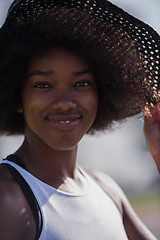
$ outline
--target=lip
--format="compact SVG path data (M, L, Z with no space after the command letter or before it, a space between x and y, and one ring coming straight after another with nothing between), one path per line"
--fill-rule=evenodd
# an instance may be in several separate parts
M69 115L50 115L46 117L47 122L52 126L57 128L65 130L74 128L80 123L81 119L82 118L80 114L73 114Z

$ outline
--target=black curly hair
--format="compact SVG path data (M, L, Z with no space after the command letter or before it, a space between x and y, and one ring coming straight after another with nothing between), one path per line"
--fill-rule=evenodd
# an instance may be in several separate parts
M140 111L145 107L146 101L152 94L152 88L149 89L144 80L147 77L143 67L143 55L140 59L135 43L122 31L111 23L103 23L103 27L98 20L81 11L81 14L74 9L48 10L38 15L33 15L28 19L24 19L18 18L9 25L5 24L0 31L0 133L9 135L18 134L24 134L25 130L25 126L23 114L16 111L21 101L21 91L25 77L28 65L32 58L43 54L53 46L60 46L68 50L85 57L93 66L98 88L98 92L99 100L97 116L89 132L91 133L111 127L115 121L121 121L131 115Z

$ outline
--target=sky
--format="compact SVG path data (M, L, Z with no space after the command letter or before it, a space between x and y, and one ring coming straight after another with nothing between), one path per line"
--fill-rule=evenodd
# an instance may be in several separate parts
M137 116L128 119L126 122L121 125L117 125L115 131L102 134L91 137L87 136L82 140L79 147L78 162L82 167L86 168L102 170L110 175L122 185L122 186L141 191L143 189L147 187L155 180L158 175L158 173L151 157L147 150L143 134L143 122ZM144 21L160 33L160 0L112 0L112 2L136 17ZM0 157L4 157L15 150L23 140L23 137L18 137L14 138L10 137L0 137ZM0 24L1 26L5 18L8 7L12 1L10 0L0 0Z

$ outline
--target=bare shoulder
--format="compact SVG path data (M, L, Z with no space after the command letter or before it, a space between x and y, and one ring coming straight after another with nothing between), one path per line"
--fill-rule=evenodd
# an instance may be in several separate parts
M158 240L142 222L133 209L126 196L121 188L111 177L104 173L100 171L89 171L88 173L96 180L106 193L108 193L113 200L117 205L122 215L123 222L127 235L130 240L140 239L141 240Z
M22 239L22 235L24 240L28 238L27 237L28 233L29 235L31 231L33 235L34 230L35 230L31 225L35 226L33 217L30 209L22 191L19 185L14 179L10 172L9 171L5 166L1 165L0 166L0 219L0 239L15 240ZM34 238L31 237L27 239L34 239Z
M18 185L14 180L12 176L5 166L1 165L0 166L0 194L1 192L0 197L0 203L4 203L3 202L7 205L12 198L13 201L14 197L17 197L17 193L19 193L17 191L19 190ZM1 204L0 206L1 208Z
M14 179L12 175L6 167L2 165L0 165L0 193L1 191L0 198L0 202L3 203L3 200L5 204L9 204L11 200L17 199L19 201L18 199L22 197L22 192L21 194L20 188L16 181Z

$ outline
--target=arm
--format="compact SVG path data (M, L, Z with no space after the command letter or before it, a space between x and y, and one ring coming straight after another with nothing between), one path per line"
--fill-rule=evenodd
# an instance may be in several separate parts
M21 239L22 232L21 231L21 225L19 221L18 214L17 204L16 197L16 190L14 184L11 182L7 181L7 179L1 178L0 179L0 239L5 240L10 240L17 239L15 240Z
M124 193L114 180L107 175L101 172L97 171L88 173L94 178L94 179L102 188L106 193L110 195L110 196L116 204L120 211L122 215L124 227L126 231L129 240L155 240L157 239L153 235L142 222L134 211Z
M146 142L146 143L151 154L153 158L154 159L157 166L157 168L160 174L160 106L159 104L154 107L151 108L151 112L152 116L149 116L145 118L144 131Z
M35 232L31 232L31 225L35 226L33 221L32 223L32 218L26 201L19 186L14 180L8 171L5 167L1 165L0 168L0 239L3 240L17 240L34 239L32 235Z

